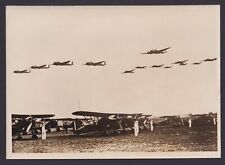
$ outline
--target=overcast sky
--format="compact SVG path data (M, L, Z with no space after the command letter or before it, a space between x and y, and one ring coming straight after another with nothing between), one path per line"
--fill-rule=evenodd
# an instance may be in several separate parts
M71 113L78 110L109 112L143 113L157 115L167 115L195 113L220 112L220 106L220 39L219 6L147 6L129 7L125 6L97 7L22 7L11 6L6 8L7 52L7 113L31 114L52 113L59 117L72 117ZM184 66L173 65L172 69L154 68L147 68L143 70L135 70L135 74L120 74L125 70L131 69L138 65L145 65L164 64L169 67L173 61L189 59L188 65ZM33 65L49 64L55 61L65 61L70 60L74 61L74 66L52 66L45 70L33 70L28 74L14 74L14 70L28 69ZM171 47L165 55L141 55L140 53L153 49L160 49L167 47ZM96 61L106 60L107 65L103 67L94 67L81 65L88 61ZM195 66L190 64L207 58L217 58L217 61L210 62Z

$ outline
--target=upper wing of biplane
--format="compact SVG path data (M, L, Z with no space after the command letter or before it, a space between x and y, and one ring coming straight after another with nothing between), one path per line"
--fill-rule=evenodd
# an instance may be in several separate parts
M107 118L114 115L116 117L121 117L136 116L140 116L143 114L141 113L132 114L120 113L105 113L97 112L81 111L77 111L72 113L73 115L84 116L88 116L101 117L105 117Z
M48 118L56 116L53 114L42 114L38 115L37 113L37 115L33 115L19 114L12 114L12 118L25 118L29 117L36 118Z

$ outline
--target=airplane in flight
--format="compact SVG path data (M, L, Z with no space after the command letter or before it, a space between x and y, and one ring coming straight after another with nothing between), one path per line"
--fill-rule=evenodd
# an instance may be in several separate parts
M167 52L167 50L171 48L172 47L168 47L163 49L157 50L158 49L153 49L144 53L140 53L143 54L163 54Z
M14 73L30 73L30 70L26 69L24 70L15 70Z
M206 62L214 61L218 59L216 58L211 58L213 59L208 58L208 59L203 60Z
M94 66L102 66L106 65L106 61L101 61L99 62L87 62L83 65Z
M184 60L182 61L177 61L171 64L181 64L187 62L189 60Z
M69 60L68 61L62 62L52 62L54 63L50 65L63 66L69 66L73 65L73 61Z
M193 62L195 63L191 63L194 65L199 65L203 62Z
M137 66L134 68L139 69L144 69L148 66Z
M179 63L180 67L181 66L187 65L187 63Z
M43 65L38 65L40 66L37 65L31 66L31 69L48 69L49 67L50 66L45 64Z
M172 66L166 66L163 68L167 69L172 68Z
M150 67L154 68L158 68L164 66L164 64L160 64L162 65L153 65Z
M131 69L133 70L127 70L121 73L134 73L134 70L136 69Z
M43 124L49 121L48 119L56 115L50 114L41 114L35 115L17 114L12 114L11 119L12 117L12 134L13 136L17 136L16 138L17 140L21 140L23 139L22 135L32 135L32 139L37 139L38 137L37 135L41 128L40 124Z

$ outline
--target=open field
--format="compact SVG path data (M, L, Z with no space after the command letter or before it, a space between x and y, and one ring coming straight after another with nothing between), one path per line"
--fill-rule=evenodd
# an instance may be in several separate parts
M217 126L198 126L200 127L187 128L189 127L171 128L155 128L154 132L147 131L143 131L139 133L138 137L135 137L133 133L122 134L115 136L108 136L76 137L71 134L64 135L62 132L58 133L53 133L47 134L47 140L43 140L39 139L35 140L25 140L19 141L13 140L12 143L13 153L56 153L79 152L108 152L106 151L115 152L157 152L190 151L217 151Z

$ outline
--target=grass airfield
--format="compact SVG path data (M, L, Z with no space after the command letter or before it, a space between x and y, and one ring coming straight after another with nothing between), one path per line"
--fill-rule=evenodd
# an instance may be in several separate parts
M15 153L67 153L100 152L179 152L202 151L217 151L217 126L199 126L190 128L186 127L168 128L155 128L153 132L149 131L144 131L140 130L139 135L135 138L134 133L130 132L117 135L113 136L76 136L71 132L66 133L62 131L61 132L57 132L47 133L47 140L41 140L41 136L39 135L40 138L35 140L31 140L29 135L23 136L24 140L15 140L13 137L12 144L12 152Z

